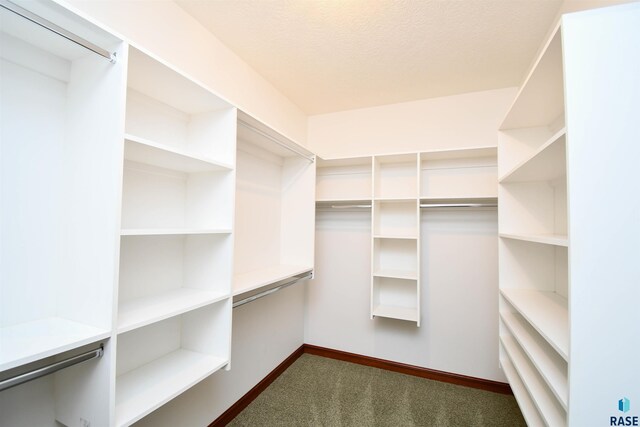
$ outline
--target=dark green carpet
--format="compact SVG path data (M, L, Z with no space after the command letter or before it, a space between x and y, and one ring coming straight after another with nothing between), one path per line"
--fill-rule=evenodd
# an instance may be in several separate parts
M316 356L304 354L297 360L239 415L228 425L233 426L441 426L473 427L477 426L506 427L526 426L521 414L513 397L439 382Z

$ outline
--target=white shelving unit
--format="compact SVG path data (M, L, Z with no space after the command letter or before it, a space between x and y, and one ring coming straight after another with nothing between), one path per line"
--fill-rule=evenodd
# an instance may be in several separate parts
M372 197L372 157L357 157L350 158L326 160L318 158L317 162L316 183L316 202L353 202L366 201L370 202Z
M626 351L611 364L610 350L626 338L619 326L637 324L640 319L630 285L640 279L640 267L626 256L640 245L638 215L640 202L627 198L639 177L635 160L640 153L637 143L640 134L634 121L628 119L628 113L637 111L640 93L634 68L638 62L635 52L640 41L640 8L637 4L606 8L564 15L541 51L501 126L499 134L499 191L500 359L528 424L583 426L617 413L615 403L640 377L637 365L640 349Z
M243 112L238 114L237 167L233 294L240 295L313 270L315 204L314 200L315 172L315 157L312 153Z
M0 396L0 425L24 426L64 424L77 425L76 419L107 420L112 401L109 394L110 359L113 355L109 344L114 306L118 241L118 220L115 214L119 200L122 122L124 104L123 91L126 73L126 46L115 37L49 3L25 2L22 6L116 55L121 61L111 65L108 60L45 29L4 8L0 8L0 118L0 272L0 379L67 357L87 345L104 345L104 356L44 378L3 391Z

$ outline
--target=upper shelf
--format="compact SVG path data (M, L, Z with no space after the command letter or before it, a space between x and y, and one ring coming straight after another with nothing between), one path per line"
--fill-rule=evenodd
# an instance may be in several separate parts
M279 265L274 265L269 267L240 274L235 275L233 281L233 296L243 294L257 289L313 270L313 267L307 266Z
M513 168L500 179L501 183L542 181L551 181L566 175L566 128L563 128L555 134L544 144L529 157Z
M181 150L166 146L134 135L125 134L125 142L124 155L125 159L141 163L148 164L168 169L175 170L187 173L193 173L225 170L229 170L233 169L232 165L227 164L200 156L185 153Z
M501 130L542 126L550 124L564 112L563 66L561 32L560 26L558 26L533 66L500 127Z

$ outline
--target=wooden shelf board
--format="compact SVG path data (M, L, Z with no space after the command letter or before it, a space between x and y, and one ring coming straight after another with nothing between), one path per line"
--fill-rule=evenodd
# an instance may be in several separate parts
M499 183L531 182L538 181L552 181L566 175L566 128L563 128L555 134L535 152L512 169L499 179Z
M507 378L510 386L518 403L518 405L523 415L528 426L535 427L545 425L532 399L510 360L506 358L499 361Z
M420 201L418 196L414 197L374 197L373 201L388 202L416 202Z
M118 376L116 380L116 426L129 426L177 396L227 364L229 360L186 350L180 349L166 355L152 362Z
M520 345L558 400L566 412L567 409L568 393L567 362L560 357L554 350L549 349L548 344L528 325L516 315L508 312L500 313L502 320L513 336Z
M372 236L375 239L389 239L410 240L416 240L419 238L416 236L394 235L386 234L383 235L377 234Z
M111 335L109 331L58 317L50 317L0 328L0 372L10 369L80 347L87 344L108 338Z
M568 324L568 310L567 299L554 292L523 289L502 289L501 293L506 300L526 319L559 354L565 361L568 360L569 345Z
M505 336L501 336L500 341L503 347L534 403L548 426L561 426L566 425L566 413L559 404L556 398L549 389L529 360L512 337Z
M378 305L374 307L372 314L373 316L404 320L418 322L418 312L416 308L410 308L391 306Z
M297 275L313 270L313 266L274 265L262 269L256 270L241 274L235 275L233 281L233 296L254 290Z
M125 134L125 139L124 158L128 160L160 167L187 173L194 173L225 170L232 170L233 166L228 164L204 157L187 153L169 146L130 134Z
M395 278L400 279L413 280L417 280L417 272L413 271L396 270L388 269L379 269L373 272L373 276L376 277Z
M121 236L142 236L165 235L196 235L219 234L229 234L233 231L230 229L200 229L178 228L152 228L148 229L121 229Z
M559 246L565 247L569 246L568 235L544 234L524 234L504 233L500 233L499 236L503 238L511 239L530 242L537 243Z
M230 293L215 292L196 289L183 288L179 288L160 294L126 301L119 304L118 320L118 333L122 333L160 321L222 300L226 298L230 297Z

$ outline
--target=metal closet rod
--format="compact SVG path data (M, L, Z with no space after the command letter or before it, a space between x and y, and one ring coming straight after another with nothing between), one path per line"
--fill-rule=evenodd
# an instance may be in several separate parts
M444 203L442 204L420 204L420 208L475 208L494 207L499 206L495 203Z
M104 353L104 349L101 344L100 347L86 352L40 368L0 381L0 392L10 388L39 378L53 373L66 368L83 362L89 360L102 357Z
M255 127L238 117L238 122L247 128L256 133L266 138L280 146L307 160L311 163L315 162L313 156L309 156L283 143L277 139Z
M88 41L33 13L23 8L8 0L0 0L0 7L1 7L44 28L65 38L72 42L89 50L107 59L112 63L116 63L116 54L108 51Z
M238 307L274 293L278 291L294 284L302 280L309 279L313 278L313 273L309 272L303 276L295 278L278 286L243 299L233 303L232 306L234 308Z

